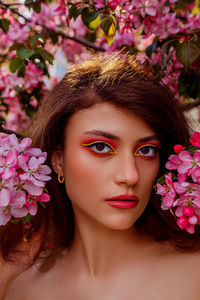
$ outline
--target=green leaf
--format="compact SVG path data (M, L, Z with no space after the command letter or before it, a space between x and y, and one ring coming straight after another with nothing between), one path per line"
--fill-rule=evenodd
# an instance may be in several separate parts
M192 42L186 42L179 44L176 48L176 59L185 66L186 70L187 70L190 65L200 56L200 49L196 42L190 41Z
M158 183L161 184L165 183L165 176L164 175L160 177L159 177L156 182L157 185Z
M51 64L53 64L54 56L44 49L43 48L39 48L35 51L37 52L35 53L40 55Z
M9 68L12 73L16 72L16 71L20 66L22 64L22 60L19 58L14 58L11 62L10 61Z
M24 63L22 63L18 70L17 75L19 77L20 77L24 78L25 74L25 67Z
M81 14L82 10L83 9L77 9L76 5L75 4L71 4L69 10L69 19L72 19L72 17L75 21L80 14Z
M164 43L162 47L161 54L161 59L163 64L166 64L167 62L165 56L165 54L168 54L171 47L175 47L174 48L178 45L179 41L178 39L174 39L170 40Z
M192 145L190 145L187 147L187 151L189 151L192 155L197 149L198 151L198 148Z
M22 59L26 59L31 57L35 52L33 49L22 48L18 48L20 49L17 49L17 56Z
M116 22L114 18L110 16L103 18L100 24L100 27L103 31L109 44L110 45L111 45L114 39L115 34L116 30Z
M53 44L55 45L58 41L58 34L54 31L50 31L50 37L52 41Z
M96 28L98 25L100 21L100 15L98 15L96 19L89 23L89 25L88 25L91 30L97 29Z
M81 17L84 24L84 25L88 27L90 30L91 28L92 30L93 26L92 24L90 29L90 27L90 24L94 21L98 22L99 24L100 19L99 15L99 11L93 10L94 9L84 8L81 13ZM95 23L94 24L95 26Z
M40 13L41 9L41 4L42 3L38 2L33 5L32 6L32 7L36 13Z
M22 219L24 223L27 223L34 217L28 213L25 217L22 218Z
M95 32L93 31L88 32L90 31L86 32L85 37L84 35L84 39L93 43L95 42L97 37Z
M199 83L198 74L196 74L194 70L191 70L187 71L183 70L180 75L178 81L178 87L179 95L183 95L191 98L196 99L199 91Z
M113 23L113 20L110 16L108 17L103 18L100 24L100 28L104 31L105 35L108 35L110 28Z
M33 1L27 0L25 0L25 3L24 3L29 9L32 8L33 8L33 9L36 13L40 13L41 9L41 3L39 2L33 3Z
M8 19L4 18L5 19L0 19L0 29L1 27L5 34L6 33L7 33L9 29L10 21Z
M42 34L38 33L36 34L31 38L30 43L31 41L31 46L34 47L35 46L37 42L40 37L40 35Z
M15 42L10 46L9 51L11 51L16 50L23 47L24 45L21 43Z

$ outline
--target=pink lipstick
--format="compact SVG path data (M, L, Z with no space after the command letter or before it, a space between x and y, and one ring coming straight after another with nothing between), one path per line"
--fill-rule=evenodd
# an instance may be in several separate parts
M139 198L136 195L132 194L124 194L122 195L114 196L114 197L107 199L106 200L107 204L109 204L111 206L118 208L131 208L136 207L139 202Z

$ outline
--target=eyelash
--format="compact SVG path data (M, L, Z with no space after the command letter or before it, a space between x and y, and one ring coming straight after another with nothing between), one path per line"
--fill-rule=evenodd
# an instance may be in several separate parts
M103 156L104 155L113 154L117 154L117 152L112 145L104 141L95 141L90 143L84 144L85 143L81 144L83 146L90 149L93 153L98 154ZM149 144L144 144L137 148L134 154L134 156L137 156L146 159L153 159L159 151L159 147L155 145ZM145 154L143 153L138 153L141 151L145 149L146 148L151 149L152 152L149 156L149 152ZM96 149L93 148L98 146L96 145L100 145L104 147L104 148L100 150ZM106 146L108 151L102 152L102 150L106 150L105 149Z
M115 148L108 143L103 141L94 141L96 142L92 142L87 144L82 143L84 144L80 144L83 146L90 149L93 152L97 154L103 155L104 154L117 154L117 151L114 149ZM96 150L92 149L92 148L97 146L98 145L107 146L111 151L102 152L102 151L98 151L97 147ZM104 147L103 151L104 149L105 149Z
M149 159L153 159L159 151L159 147L156 146L151 144L145 144L136 149L136 152L135 150L134 156L138 156L142 158ZM147 148L150 150L150 148L153 152L154 153L149 155L149 152L148 154L140 153L138 152L143 149L143 151L146 147Z

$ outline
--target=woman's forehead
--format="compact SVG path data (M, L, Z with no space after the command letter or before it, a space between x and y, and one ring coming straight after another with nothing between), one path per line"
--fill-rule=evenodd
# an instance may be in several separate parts
M103 102L96 104L89 108L81 110L72 115L66 127L67 134L71 133L75 134L76 133L87 135L91 134L95 135L98 132L105 132L116 137L115 139L120 138L121 135L129 137L133 136L137 137L148 136L154 136L157 134L155 132L146 121L132 112L126 109L122 108L110 103Z

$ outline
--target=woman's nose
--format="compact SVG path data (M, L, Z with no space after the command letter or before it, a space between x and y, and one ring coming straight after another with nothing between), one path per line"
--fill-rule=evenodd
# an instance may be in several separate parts
M118 163L117 170L115 176L115 182L118 184L126 184L127 186L131 186L136 184L137 183L139 179L139 175L135 159L133 155L132 154L122 158L120 158L117 163Z

